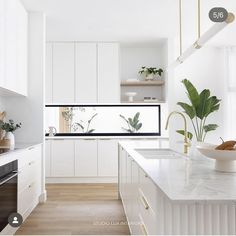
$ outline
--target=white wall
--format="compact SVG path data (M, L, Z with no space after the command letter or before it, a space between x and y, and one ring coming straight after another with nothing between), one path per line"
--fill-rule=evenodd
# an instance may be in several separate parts
M175 76L172 81L169 81L170 90L169 93L171 94L169 102L170 110L176 110L183 111L180 107L175 104L180 101L188 102L187 96L185 93L184 87L180 81L186 78L192 82L197 88L200 91L207 88L212 92L212 95L216 95L218 98L222 99L221 106L219 112L211 114L208 119L207 123L215 123L219 125L218 129L207 135L206 142L216 143L220 143L219 137L224 137L224 128L225 124L224 119L224 95L225 91L224 70L224 52L222 49L214 47L205 47L198 51L190 57L182 64L175 69ZM174 131L178 129L183 129L183 122L181 118L177 117L172 117L170 128L171 143L174 148L182 152L183 144L176 144L176 141L183 140L183 137ZM192 132L192 127L189 121L189 128L191 127Z
M4 102L5 98L4 97L0 97L0 112L4 111L5 110L5 106Z

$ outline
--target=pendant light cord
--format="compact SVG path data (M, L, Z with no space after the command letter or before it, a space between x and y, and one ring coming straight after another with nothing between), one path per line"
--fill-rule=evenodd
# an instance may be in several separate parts
M180 50L180 57L182 54L182 0L179 0L179 32L180 38L179 36Z
M198 40L200 38L201 34L201 4L200 0L198 0Z

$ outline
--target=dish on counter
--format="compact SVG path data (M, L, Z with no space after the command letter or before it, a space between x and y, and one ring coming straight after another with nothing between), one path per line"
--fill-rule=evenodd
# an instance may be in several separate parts
M215 149L220 146L206 143L199 143L201 144L197 145L197 148L201 154L207 157L215 160L215 168L217 171L230 172L236 172L236 150L223 150Z

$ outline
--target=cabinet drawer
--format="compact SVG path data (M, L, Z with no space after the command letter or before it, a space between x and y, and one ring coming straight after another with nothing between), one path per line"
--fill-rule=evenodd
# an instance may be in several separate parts
M147 176L145 172L141 169L139 169L139 177L140 175L139 183L140 189L141 191L144 195L150 206L155 213L156 214L157 214L157 210L158 206L157 203L158 195L157 188L150 178Z
M39 179L38 172L39 164L38 166L39 161L36 161L34 160L30 162L29 161L28 165L24 166L19 172L18 179L18 192L20 193L29 186L32 181L37 181L38 177Z
M31 147L25 150L18 153L19 158L18 159L18 169L20 170L24 167L32 164L37 161L41 161L41 146L36 146L38 147Z
M18 214L19 212L22 216L24 214L31 205L32 202L36 199L37 195L37 183L33 181L19 194L18 195Z
M145 227L149 234L157 234L157 230L158 220L156 213L155 213L147 199L147 198L139 188L139 200L140 214L143 220L143 222L145 225Z

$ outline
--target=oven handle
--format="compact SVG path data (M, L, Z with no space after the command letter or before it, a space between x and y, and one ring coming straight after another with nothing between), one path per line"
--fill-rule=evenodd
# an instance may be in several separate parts
M12 172L15 174L13 174L7 178L2 181L0 181L0 186L4 184L10 180L18 175L18 171L17 173Z

